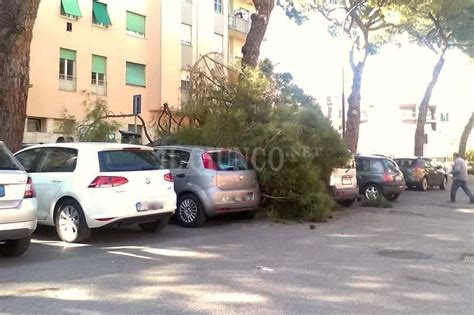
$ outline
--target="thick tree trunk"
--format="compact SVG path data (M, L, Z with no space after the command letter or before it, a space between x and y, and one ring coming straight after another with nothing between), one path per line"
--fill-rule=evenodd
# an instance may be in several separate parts
M414 152L415 156L423 156L424 152L425 132L426 119L429 105L431 98L433 90L438 81L439 76L443 68L445 62L444 53L443 52L437 62L433 70L432 78L427 87L423 98L419 106L419 109L417 121L417 125L415 133L415 143Z
M474 127L474 111L465 127L460 140L459 148L458 152L462 158L465 158L466 149L467 145L467 142L471 132Z
M348 147L354 154L357 153L359 133L360 119L361 89L363 71L365 66L365 60L364 60L353 67L353 79L352 84L351 93L348 99L348 107L346 127L345 135L344 139Z
M26 114L27 99L29 86L29 71L30 45L32 38L32 32L40 0L2 0L0 3L0 139L13 151L20 149L22 144Z
M269 21L271 13L273 9L275 4L274 0L253 0L254 5L256 9L256 13L251 14L251 26L244 45L241 50L243 55L242 66L249 66L254 68L257 66L260 53L260 47L265 35Z

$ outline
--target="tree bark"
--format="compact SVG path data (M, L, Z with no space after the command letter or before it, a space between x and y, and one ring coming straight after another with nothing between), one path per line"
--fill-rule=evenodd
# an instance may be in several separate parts
M256 9L256 13L251 14L251 26L244 45L241 50L243 55L242 66L248 66L254 68L257 66L260 53L260 47L265 35L268 25L271 13L273 9L275 4L274 0L253 0L254 5Z
M14 152L21 148L26 117L26 111L29 83L29 71L30 49L33 28L40 0L1 0L0 5L0 113L0 139Z
M362 78L363 72L365 65L365 60L364 60L353 67L353 78L352 82L351 93L348 99L348 107L346 127L345 135L344 139L348 147L353 154L357 153L359 133L360 121L361 90Z
M438 60L433 70L432 77L427 87L423 98L419 106L419 109L417 121L417 125L415 133L415 143L414 152L415 156L423 156L424 152L425 132L426 119L429 106L433 90L437 83L445 62L444 51L443 51Z
M460 156L464 159L465 157L467 142L471 132L474 127L474 113L473 111L468 122L465 127L460 140L459 148L458 152Z

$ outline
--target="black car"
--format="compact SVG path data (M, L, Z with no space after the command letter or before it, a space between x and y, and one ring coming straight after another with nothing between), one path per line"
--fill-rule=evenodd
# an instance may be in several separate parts
M358 181L360 194L366 199L370 200L374 200L383 196L388 200L392 201L396 200L405 189L405 181L402 173L394 161L384 156L376 155L356 155L355 159L356 161L357 179Z
M415 187L425 192L430 187L437 186L443 190L447 188L448 176L443 166L434 164L430 158L397 158L395 160L405 177L406 183L408 187Z

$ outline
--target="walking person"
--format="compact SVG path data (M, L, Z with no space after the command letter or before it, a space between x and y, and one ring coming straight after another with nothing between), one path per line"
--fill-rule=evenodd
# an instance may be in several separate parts
M466 162L462 159L458 153L453 153L454 162L452 170L453 180L451 189L450 198L451 203L456 201L456 194L458 189L461 188L466 194L470 199L470 203L474 203L474 196L467 186L467 183L469 179Z

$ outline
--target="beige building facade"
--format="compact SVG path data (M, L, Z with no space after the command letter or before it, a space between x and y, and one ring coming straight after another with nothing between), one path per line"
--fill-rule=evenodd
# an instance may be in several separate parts
M187 69L203 54L214 52L221 54L224 62L232 62L242 56L240 51L250 27L250 13L253 7L252 0L41 0L31 45L30 86L27 110L28 119L25 128L24 143L54 142L62 135L62 121L66 116L72 116L78 121L83 119L85 112L83 104L87 99L101 98L105 100L113 114L132 114L133 95L141 95L141 115L148 125L156 117L165 102L173 109L178 109L188 80ZM135 131L134 117L118 120L123 131ZM118 132L115 141L120 141Z

